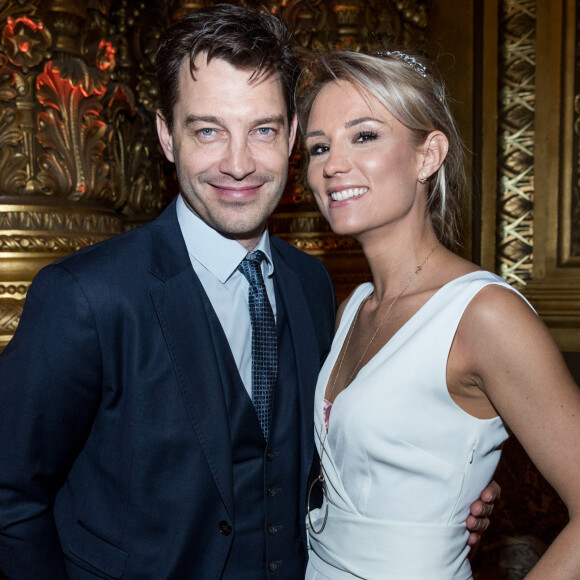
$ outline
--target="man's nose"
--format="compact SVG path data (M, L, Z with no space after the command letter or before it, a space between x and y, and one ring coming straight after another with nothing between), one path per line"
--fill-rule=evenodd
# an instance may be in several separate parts
M232 138L229 142L229 144L220 163L220 171L231 176L237 180L241 180L252 173L256 170L256 166L253 154L249 144L245 138Z

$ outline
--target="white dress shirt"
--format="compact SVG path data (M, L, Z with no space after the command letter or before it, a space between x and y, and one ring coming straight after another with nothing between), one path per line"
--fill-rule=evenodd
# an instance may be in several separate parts
M248 252L239 242L223 236L204 222L187 207L180 194L176 204L178 220L193 267L217 315L228 341L236 364L245 387L251 398L251 325L248 301L249 283L243 274L236 269ZM265 255L267 259L262 261L261 266L266 288L275 317L276 313L274 286L272 277L274 270L268 233L266 229L254 250L260 249Z

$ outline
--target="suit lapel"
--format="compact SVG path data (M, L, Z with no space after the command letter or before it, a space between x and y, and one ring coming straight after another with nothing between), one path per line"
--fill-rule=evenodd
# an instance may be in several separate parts
M190 415L194 429L227 510L233 519L233 483L230 434L219 363L203 298L204 290L191 265L175 213L174 203L155 223L152 260L150 272L162 281L151 293L154 304L165 338L186 407Z

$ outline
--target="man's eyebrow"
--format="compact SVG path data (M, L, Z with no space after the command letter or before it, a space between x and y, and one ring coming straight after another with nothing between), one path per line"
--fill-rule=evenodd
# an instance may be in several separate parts
M271 124L285 124L285 115L273 115L273 116L257 119L252 123L256 126L258 125Z
M384 121L373 117L361 117L346 122L345 127L347 129L365 122L374 122L384 124ZM319 130L309 132L305 135L305 139L312 137L323 136L325 131Z
M220 118L216 116L208 115L195 115L191 114L187 115L184 121L184 126L186 126L201 122L216 124L221 124Z
M197 115L191 114L186 116L184 121L184 125L187 126L197 123L210 123L222 126L226 124L222 118L212 115ZM254 126L269 124L279 124L283 125L285 122L285 115L275 115L256 119L251 123Z

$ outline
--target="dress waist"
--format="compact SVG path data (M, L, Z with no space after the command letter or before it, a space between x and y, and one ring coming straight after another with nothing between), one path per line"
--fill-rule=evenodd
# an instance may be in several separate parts
M330 504L327 525L321 534L315 534L309 529L309 553L315 567L320 566L319 572L328 574L328 578L363 578L367 580L449 580L466 580L472 578L471 569L467 556L469 552L467 541L469 534L465 525L439 525L375 520L350 514L341 510ZM314 510L310 513L314 528L319 530L324 519L324 508Z

